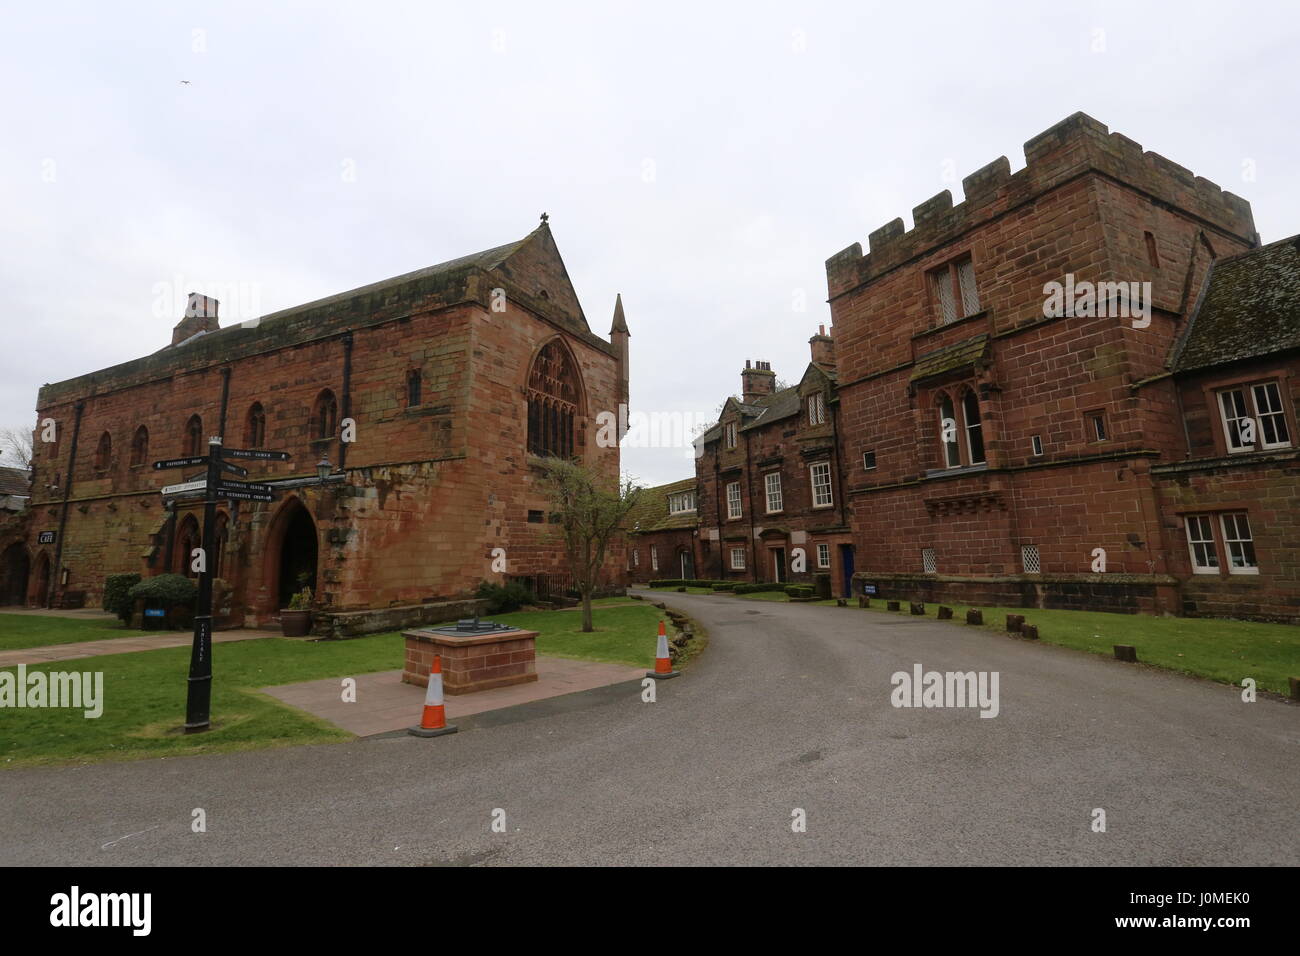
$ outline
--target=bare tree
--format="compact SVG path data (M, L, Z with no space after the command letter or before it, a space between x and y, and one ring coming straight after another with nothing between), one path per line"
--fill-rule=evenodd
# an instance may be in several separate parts
M598 582L610 541L639 497L641 489L628 478L622 479L615 490L605 490L603 478L577 462L547 457L543 466L542 488L550 501L571 575L582 600L582 632L593 632L591 596Z
M15 427L2 427L0 431L0 465L30 469L33 456L32 438L31 432Z

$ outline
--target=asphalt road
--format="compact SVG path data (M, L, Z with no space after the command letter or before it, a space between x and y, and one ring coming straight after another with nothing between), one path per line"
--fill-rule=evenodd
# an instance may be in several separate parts
M859 611L672 593L664 598L709 628L712 646L684 677L658 684L656 703L643 703L639 684L625 685L461 722L462 733L429 741L405 736L239 754L0 773L0 864L203 864L1171 864L1300 864L1300 789L1296 782L1300 708L1273 698L1247 704L1229 687L950 624ZM891 674L919 663L927 670L999 672L999 714L990 720L973 709L893 708ZM207 833L191 833L192 809L206 811ZM1092 832L1093 808L1105 809L1107 832ZM796 807L806 813L806 833L791 830ZM505 833L490 829L497 808L504 811Z

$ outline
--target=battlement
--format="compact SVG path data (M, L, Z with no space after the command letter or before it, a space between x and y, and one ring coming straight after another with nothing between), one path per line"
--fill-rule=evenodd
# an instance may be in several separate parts
M1079 111L1023 144L1026 167L1012 175L1008 159L1004 155L963 179L964 202L953 205L951 192L946 189L913 209L913 229L906 230L902 218L896 218L868 235L868 252L864 256L861 243L855 243L825 261L831 298L881 275L911 259L953 239L982 222L1038 196L1089 170L1108 176L1250 243L1259 244L1249 202L1129 139Z

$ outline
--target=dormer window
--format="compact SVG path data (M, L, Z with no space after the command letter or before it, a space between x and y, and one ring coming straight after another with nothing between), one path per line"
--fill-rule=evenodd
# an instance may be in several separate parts
M826 419L825 397L823 393L819 392L815 394L808 396L806 403L807 411L807 418L809 426L817 426L825 423Z
M669 513L673 515L696 512L695 491L688 491L668 495Z

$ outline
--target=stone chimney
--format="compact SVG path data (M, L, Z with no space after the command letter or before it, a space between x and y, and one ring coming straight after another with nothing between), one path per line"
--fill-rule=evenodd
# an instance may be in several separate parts
M811 361L818 366L833 368L836 366L833 337L825 333L825 325L819 325L819 332L809 340L811 352Z
M174 346L188 339L199 332L216 332L220 327L218 321L219 300L192 291L189 295L184 317L173 329L172 345Z
M775 389L775 373L770 369L770 362L746 360L746 365L742 373L742 394L744 403L749 404L761 397L771 394Z

